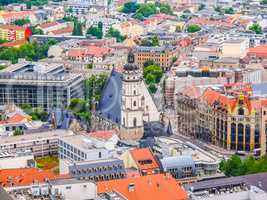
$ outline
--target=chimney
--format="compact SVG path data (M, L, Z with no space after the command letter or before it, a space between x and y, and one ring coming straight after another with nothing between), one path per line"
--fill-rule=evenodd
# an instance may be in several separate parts
M135 191L135 184L134 183L130 183L128 186L128 191L131 192Z

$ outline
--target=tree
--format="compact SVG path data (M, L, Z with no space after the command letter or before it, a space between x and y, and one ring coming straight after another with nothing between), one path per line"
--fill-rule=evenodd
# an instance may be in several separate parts
M124 4L122 10L122 12L129 14L130 13L135 13L137 9L138 10L140 8L140 4L138 4L135 2L128 2Z
M267 171L267 157L265 156L261 157L261 158L256 160L254 157L250 156L242 160L241 160L239 156L235 155L232 155L228 160L224 160L220 162L219 169L223 172L224 172L226 176L238 176L243 175L256 173L265 172Z
M30 10L32 6L32 3L29 1L27 1L26 4L26 9Z
M232 7L228 8L225 8L224 11L225 14L234 14L234 11Z
M44 34L43 30L38 28L35 26L31 26L30 28L33 35L44 35Z
M150 93L151 94L155 94L157 90L157 89L156 85L152 83L152 84L149 85L148 89Z
M156 79L154 75L150 73L148 73L145 78L145 80L146 84L150 85L151 83L155 83L155 79Z
M154 36L152 39L152 46L159 46L159 40L157 36Z
M80 22L76 21L74 22L74 26L72 34L74 36L82 36L83 34L82 28L82 24Z
M267 4L267 0L261 0L260 3L262 5L266 5Z
M144 68L149 67L147 66L154 65L155 64L153 60L148 60L143 63Z
M30 24L30 20L28 19L18 19L13 22L13 23L18 26L23 26L27 24Z
M258 23L256 23L252 24L249 28L249 30L253 31L257 34L262 34L263 33L262 28Z
M163 75L163 71L160 66L153 64L155 65L151 65L145 68L144 71L144 77L146 78L148 74L150 74L154 76L154 81L155 83L159 83L161 78Z
M22 130L18 128L17 127L13 133L14 136L23 135L24 134L23 130Z
M121 33L117 30L111 27L108 31L107 35L105 36L107 37L111 37L116 38L116 41L119 42L123 42L126 38L126 37L121 35Z
M160 3L159 6L160 12L165 14L172 15L173 13L172 7L170 5L166 3Z
M193 33L197 32L201 30L201 27L200 26L196 24L191 24L193 25L189 25L187 29L187 30L189 33Z
M95 36L97 39L102 39L103 37L103 26L102 22L99 22L97 27L92 26L87 30L87 34Z
M205 7L205 5L204 4L200 4L198 8L199 11L203 10Z

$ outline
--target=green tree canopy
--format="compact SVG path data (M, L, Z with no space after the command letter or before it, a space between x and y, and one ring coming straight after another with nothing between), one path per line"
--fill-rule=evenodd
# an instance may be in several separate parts
M224 11L225 14L234 14L234 11L232 7L228 7L230 8L225 8Z
M200 26L196 24L191 24L193 25L189 25L187 28L187 31L190 33L194 33L200 31L201 29L201 27Z
M103 24L100 22L99 21L97 28L96 26L92 26L87 30L87 34L94 36L98 39L102 39L103 37Z
M253 31L257 34L262 34L263 33L262 28L258 23L256 23L252 24L249 28L249 30Z
M267 170L267 157L265 156L261 157L261 158L256 160L254 157L250 156L242 160L241 160L239 156L235 155L233 155L227 160L225 160L221 161L220 166L220 170L225 173L226 176L237 176L251 174L263 172L266 172Z
M74 20L74 25L72 35L75 36L82 36L83 35L82 26L81 22L75 21Z
M129 14L130 13L135 13L137 9L138 10L140 8L140 4L139 4L135 2L127 2L123 5L122 12Z
M116 41L119 42L123 42L126 38L126 37L121 35L121 34L118 30L111 27L108 31L107 35L105 36L107 37L111 37L116 38Z
M13 23L18 26L23 26L27 24L30 24L30 20L28 19L18 19L13 22Z
M145 78L149 76L147 75L149 74L153 75L154 79L154 81L152 82L159 83L161 78L163 75L163 71L161 67L155 64L153 65L151 65L145 68L144 69L144 76Z
M267 4L267 0L261 0L260 3L262 5L266 5Z

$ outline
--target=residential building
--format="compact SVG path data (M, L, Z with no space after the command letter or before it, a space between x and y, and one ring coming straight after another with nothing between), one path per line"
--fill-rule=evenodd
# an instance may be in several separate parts
M102 62L109 54L110 56L112 52L110 48L105 47L91 46L87 46L89 47L81 48L75 48L69 49L66 53L67 58L71 60L86 62L91 63L97 63Z
M153 154L149 148L145 148L141 149L137 149L129 150L122 154L120 157L123 161L126 169L134 169L139 171L137 172L141 175L146 175L159 173L160 169L159 165L156 159Z
M195 164L191 156L179 156L175 157L165 157L160 160L161 165L164 172L170 173L175 179L192 179L196 177L196 173ZM186 181L190 181L192 180L188 180Z
M226 200L230 199L243 200L243 199L252 200L256 199L259 200L263 200L267 198L266 187L264 180L266 177L266 173L260 173L258 174L248 175L235 177L223 178L204 181L189 184L184 186L186 189L191 199L194 200L198 199L202 200Z
M208 179L212 177L219 177L224 175L219 172L218 167L219 169L220 158L204 150L189 142L184 143L183 141L173 138L162 137L158 137L151 148L152 148L159 160L161 170L164 172L169 172L172 176L178 180L183 183L194 182L198 180L203 180Z
M240 58L246 51L249 47L249 40L246 38L240 38L238 39L230 39L223 42L222 49L222 57L227 57Z
M51 198L71 200L82 200L95 199L97 195L97 193L96 184L92 182L88 181L73 179L68 178L70 179L50 180L48 184L49 186L50 196Z
M94 143L93 142L88 136L82 135L70 135L72 136L63 137L59 139L59 158L63 160L66 159L70 161L78 161L91 160L106 159L112 156L107 149L103 148L105 147L96 148Z
M10 153L7 151L0 151L0 170L3 169L13 169L20 168L35 167L35 163L33 154L29 151L24 152Z
M116 158L110 158L108 159L101 159L86 161L79 161L67 164L69 173L70 176L77 179L88 179L96 182L99 181L103 181L115 179L125 178L126 176L126 171L124 167L123 161Z
M143 66L145 62L149 61L153 61L153 62L158 64L164 71L169 71L173 63L173 59L177 56L176 48L172 46L152 47L144 47L138 46L140 47L136 47L134 53L136 59L135 60L135 64L141 69L143 69Z
M10 25L0 25L0 39L1 39L9 41L20 40L24 40L28 38L31 34L31 32L29 28L21 27L22 26Z
M159 174L154 175L150 175L137 177L131 177L123 179L106 181L98 182L97 185L97 191L98 195L105 193L110 192L116 191L128 200L137 200L135 199L144 200L155 200L153 199L162 200L185 200L189 199L187 194L176 181L176 180L169 175Z
M115 150L117 144L119 140L119 138L116 131L115 130L112 130L108 131L101 131L91 132L85 135L89 136L90 140L95 144L96 148L103 148L103 147L109 150Z
M11 153L30 151L33 153L34 157L37 157L49 155L56 155L58 152L58 141L61 137L73 135L73 132L69 130L44 130L37 133L26 134L18 136L4 137L0 137L0 150L3 151L7 151Z
M28 104L34 107L41 107L48 111L54 108L61 108L67 106L72 98L83 98L84 94L83 90L84 86L83 82L84 80L82 74L78 74L66 73L64 66L62 64L39 62L18 62L20 63L11 66L5 69L0 72L0 105L10 104L13 103L18 106Z
M57 175L50 171L46 170L43 171L36 168L19 168L15 169L6 169L0 170L0 185L5 188L9 190L15 189L18 187L31 187L31 185L35 184L39 184L47 182L48 180L52 180L56 179L65 178L65 176L63 176Z
M1 11L0 14L0 23L3 24L10 24L16 20L21 19L29 19L32 24L36 24L37 23L37 19L33 11Z

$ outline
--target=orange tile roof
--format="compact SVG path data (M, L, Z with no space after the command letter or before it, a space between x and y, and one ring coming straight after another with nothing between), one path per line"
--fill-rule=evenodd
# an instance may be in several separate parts
M255 54L259 54L266 55L267 57L267 45L261 45L257 46L253 48L249 48L247 52L249 54L250 53Z
M0 13L0 17L3 17L4 19L13 18L13 19L18 18L27 17L34 14L34 12L32 11L8 11L6 12L2 12Z
M97 193L99 194L112 191L116 191L123 195L129 200L184 200L188 199L188 195L179 185L174 178L169 175L159 174L151 175L138 177L134 177L123 179L114 180L99 182L97 184ZM129 191L129 184L134 185L134 189Z
M44 29L47 28L51 27L56 26L60 23L56 22L46 22L44 23L39 25L39 27Z
M149 148L140 148L142 149L138 149L130 150L130 152L137 165L139 170L144 171L142 172L152 173L154 170L159 168L159 166L154 156L150 150ZM145 162L148 161L148 163Z
M73 29L73 27L69 26L67 27L53 31L51 31L52 34L57 35L68 33L72 33Z
M53 180L57 179L66 178L69 176L67 175L63 175L65 176L54 174L53 172L49 171L48 170L44 171L34 168L20 168L18 169L6 169L0 170L0 185L4 187L21 186L32 185L30 184L37 183L42 183L47 181L48 180Z
M19 40L17 40L4 43L0 45L0 46L5 47L18 47L27 43L27 40L23 39Z
M0 24L0 29L13 30L20 31L24 31L27 29L25 27L17 26L18 25L6 24L7 25L2 24L1 26Z
M114 130L109 130L111 131L100 131L92 132L88 133L88 136L93 137L97 139L104 140L108 140L113 136L115 135L113 134L116 134Z
M11 124L23 122L28 121L28 118L24 116L17 113L17 114L14 115L6 120L4 120L0 121L0 125L3 124Z
M68 52L68 56L75 57L79 56L80 57L92 56L99 57L103 56L109 53L111 50L110 48L94 46L89 46L85 48L74 48L69 50Z

